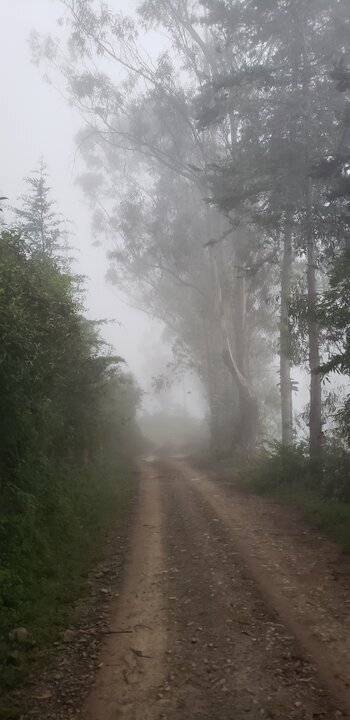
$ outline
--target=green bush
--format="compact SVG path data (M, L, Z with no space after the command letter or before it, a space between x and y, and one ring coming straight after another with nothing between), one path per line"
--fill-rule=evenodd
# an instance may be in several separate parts
M0 619L0 683L6 691L22 678L38 649L51 641L66 621L67 606L81 590L84 576L101 549L103 530L110 521L125 514L133 489L130 458L139 439L134 419L140 394L129 374L124 372L121 358L111 356L100 339L97 326L84 318L79 285L53 257L32 249L17 233L3 232L0 236ZM21 625L28 630L28 639L14 659L8 632Z
M239 483L243 487L261 492L267 492L285 488L294 489L307 488L316 492L320 497L337 500L344 503L350 503L350 452L338 442L328 441L324 446L322 458L322 462L315 466L310 461L307 447L303 442L286 448L278 443L271 443L268 447L256 454L250 462L239 467L235 465L227 466L223 474Z
M241 490L274 496L283 502L292 503L318 528L325 531L346 550L350 550L350 452L338 442L328 441L324 447L322 462L316 467L310 463L307 448L302 442L292 447L284 447L277 443L271 445L248 463L240 467L229 465L221 475L239 486Z
M134 477L130 469L130 462L119 458L119 469L113 463L97 462L87 471L75 472L69 471L46 478L54 483L50 506L38 503L35 513L28 513L26 507L17 506L17 513L10 517L2 536L11 537L11 542L2 558L0 573L0 668L1 686L3 690L9 689L24 676L37 650L57 639L58 632L67 626L69 605L81 592L87 571L100 555L106 526L110 523L121 521L126 514L133 494ZM9 641L9 632L15 627L25 627L29 634L28 644L19 646ZM21 651L17 663L12 665L12 650Z
M245 488L261 492L269 492L274 489L285 486L292 487L297 487L301 483L305 483L309 482L310 469L304 445L300 444L296 446L284 447L278 443L271 443L268 447L263 449L254 456L251 460L233 471L233 479Z

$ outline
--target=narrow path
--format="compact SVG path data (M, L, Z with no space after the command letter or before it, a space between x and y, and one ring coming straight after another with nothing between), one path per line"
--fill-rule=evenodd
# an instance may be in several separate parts
M327 666L325 650L319 655L319 639L305 631L305 613L300 617L296 600L299 589L286 557L286 567L280 572L278 560L270 556L267 523L259 545L253 531L256 518L248 512L249 500L242 498L240 502L182 461L143 463L140 498L128 568L122 596L113 613L112 628L119 633L109 635L103 651L100 670L94 687L81 714L84 720L189 720L196 717L205 720L288 720L334 719L347 716L350 705L347 682L350 677L349 667L342 667L341 676L336 678L339 658L333 646ZM317 619L322 631L329 623L330 604ZM282 593L290 571L290 585L297 595ZM318 583L319 578L308 579L308 588ZM266 544L266 559L260 546ZM302 607L306 601L301 587Z

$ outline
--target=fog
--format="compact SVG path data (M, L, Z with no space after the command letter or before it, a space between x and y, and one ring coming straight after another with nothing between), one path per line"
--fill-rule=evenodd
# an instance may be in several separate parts
M2 165L0 194L8 196L10 205L16 205L18 197L25 191L24 178L37 168L41 156L47 162L50 181L58 210L71 222L73 254L76 260L75 271L85 276L87 314L93 319L106 319L111 321L102 328L103 336L125 360L144 391L143 407L149 411L167 405L168 409L183 405L183 385L175 382L170 390L156 395L152 389L152 377L166 371L166 364L171 360L171 349L162 337L164 326L145 312L132 309L133 301L106 281L107 263L105 248L94 246L91 230L91 215L81 190L76 183L76 178L83 170L75 138L82 125L81 116L68 105L56 88L48 84L44 71L34 66L29 41L32 31L55 34L58 30L57 21L61 14L60 4L51 0L14 0L1 3L0 10L1 64L6 71L2 72L0 81L3 104L0 141ZM190 413L200 417L205 416L206 404L202 390L190 375L184 378L186 388L187 408ZM113 4L119 10L130 12L135 3L118 1ZM149 49L162 48L163 42L161 36Z
M278 115L278 81L268 87L248 75L257 61L259 30L248 49L239 34L236 38L230 18L211 19L210 4L194 5L193 18L176 3L165 6L144 2L141 18L136 12L139 3L116 0L107 4L112 14L99 15L99 3L74 3L51 0L14 0L1 5L2 118L1 147L2 167L1 194L8 198L5 222L25 189L24 178L34 172L41 157L46 161L56 209L66 217L71 233L75 272L85 276L87 317L106 320L101 333L126 362L143 392L141 412L182 413L204 419L231 443L233 434L244 434L247 447L255 444L256 437L291 441L293 432L305 439L315 420L314 441L320 443L322 427L332 428L333 419L321 416L321 397L326 398L334 413L344 396L337 381L331 371L345 368L339 360L328 374L329 388L320 377L319 366L330 361L340 335L320 340L318 319L309 317L307 329L299 302L315 305L328 287L328 262L340 227L325 231L328 211L324 186L310 184L311 170L338 143L330 113L342 113L341 101L319 48L319 74L329 77L326 111L304 154L300 145L315 126L319 96L312 97L314 114L305 125L300 91L314 93L297 74L295 84L285 79L285 103L295 102L295 116ZM284 45L284 9L275 9L282 26L273 33L264 13L261 32L271 33L265 61L268 74L277 57L292 65L297 48L292 38ZM303 232L310 221L315 221L312 241ZM58 37L57 49L45 41L48 36ZM240 80L227 80L228 73L240 73ZM249 31L251 21L247 4L245 22ZM301 159L290 172L291 157ZM319 142L323 142L320 158L316 155ZM316 195L314 218L310 203Z

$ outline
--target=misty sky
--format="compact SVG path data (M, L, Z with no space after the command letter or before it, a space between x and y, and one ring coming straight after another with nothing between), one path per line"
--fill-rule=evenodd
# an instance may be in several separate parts
M90 214L82 193L74 180L84 168L75 147L74 137L82 125L81 119L65 102L55 89L43 80L44 69L35 67L31 62L31 54L28 42L31 31L36 30L40 33L55 33L62 8L57 0L0 0L0 28L1 92L2 102L0 139L2 167L0 194L7 196L13 205L24 189L23 178L36 168L41 155L47 162L58 210L72 221L75 235L72 241L79 266L78 271L87 276L87 308L89 317L113 319L119 321L104 328L103 333L125 359L145 390L149 391L152 374L162 370L169 359L169 350L160 339L162 327L144 314L130 308L122 299L115 288L105 282L107 263L104 249L93 247L90 229ZM137 3L115 0L110 4L113 9L129 12ZM203 407L203 399L193 394L186 399L198 410ZM173 400L182 402L183 388L172 391ZM193 391L191 382L187 379L186 386ZM151 42L158 42L154 36Z
M0 179L0 194L8 196L11 204L15 204L18 197L24 190L23 178L36 168L41 155L47 162L58 210L72 221L75 235L72 241L78 263L78 271L86 276L87 310L90 317L96 319L104 318L118 321L105 327L103 333L106 338L124 358L144 389L150 393L152 375L163 371L170 358L170 350L161 339L162 326L144 314L132 309L118 291L104 280L108 264L103 247L93 247L90 229L90 212L75 178L85 169L75 145L75 135L83 125L78 113L68 106L63 97L43 79L44 69L33 65L28 41L32 30L54 34L58 31L57 20L62 13L62 7L58 0L0 0L0 27L1 93L2 101L0 145L3 170ZM190 378L185 378L186 399L189 408L202 415L205 406L201 389ZM294 398L297 411L302 408L307 397L308 376L297 370L292 374L300 383L300 393ZM129 13L137 6L137 0L110 0L110 8ZM164 46L164 37L152 33L146 47L151 54ZM170 392L170 400L182 404L184 395L183 387L179 386ZM148 407L158 405L160 399L152 400L149 394L144 398ZM276 369L276 385L278 380Z

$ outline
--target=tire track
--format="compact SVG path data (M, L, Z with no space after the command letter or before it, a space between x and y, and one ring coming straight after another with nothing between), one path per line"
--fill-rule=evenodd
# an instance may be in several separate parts
M167 560L167 584L169 627L168 634L168 678L163 692L164 718L175 720L182 718L201 718L205 720L233 720L265 718L269 720L331 718L340 718L341 712L327 695L312 661L306 657L298 644L276 614L266 603L232 536L208 502L184 476L182 466L161 466L165 532L165 553Z
M158 688L162 684L165 652L166 648L166 619L161 588L163 565L163 551L161 533L161 510L158 477L152 466L143 464L140 485L139 505L131 545L132 549L127 568L125 580L121 596L112 615L111 627L116 633L112 632L105 644L101 658L101 666L93 690L88 698L82 711L84 720L152 720L154 716L154 705Z

